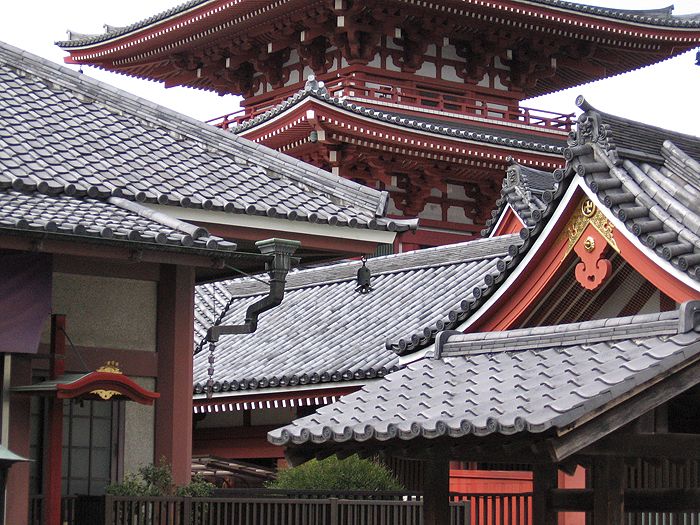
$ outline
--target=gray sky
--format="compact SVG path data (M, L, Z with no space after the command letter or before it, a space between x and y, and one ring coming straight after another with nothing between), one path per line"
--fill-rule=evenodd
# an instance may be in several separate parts
M574 98L581 93L597 108L617 115L700 136L700 67L694 65L695 51L651 67L523 102L523 106L569 113L575 111ZM83 33L101 33L103 23L118 26L132 23L179 4L184 0L25 0L9 2L3 6L0 21L0 40L63 64L64 52L52 44L55 40L65 40L67 28ZM202 120L206 120L236 110L238 98L233 96L221 97L187 88L163 88L160 84L109 73L92 68L85 68L83 73ZM588 0L588 4L631 9L659 8L668 4L671 0ZM675 2L675 14L700 12L700 0L680 0Z

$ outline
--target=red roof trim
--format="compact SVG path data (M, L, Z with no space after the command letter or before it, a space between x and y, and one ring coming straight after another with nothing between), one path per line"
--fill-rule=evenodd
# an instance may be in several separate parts
M97 390L114 391L132 401L146 405L152 405L155 400L160 397L159 393L154 392L144 389L128 377L121 374L106 372L92 372L71 383L57 384L57 397L60 399L75 399L92 393Z

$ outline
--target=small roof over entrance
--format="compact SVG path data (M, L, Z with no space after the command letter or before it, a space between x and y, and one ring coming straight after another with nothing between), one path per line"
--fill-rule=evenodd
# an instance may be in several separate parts
M59 399L96 399L109 400L113 398L130 400L145 405L151 405L161 395L143 388L127 376L123 375L115 365L109 364L93 372L74 374L64 374L54 379L46 380L32 385L20 386L12 388L13 392L35 395L54 396Z

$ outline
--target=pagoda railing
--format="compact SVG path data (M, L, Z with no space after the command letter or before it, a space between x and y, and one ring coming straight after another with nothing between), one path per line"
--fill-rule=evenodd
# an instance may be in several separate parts
M475 93L471 96L466 96L442 92L434 88L417 86L413 83L392 81L391 85L382 84L372 79L365 79L355 76L331 80L324 85L331 96L357 102L367 106L384 107L389 111L403 113L416 113L436 117L442 120L475 119L496 123L502 122L569 133L574 125L574 115L520 106L508 99L481 93ZM206 121L224 129L235 127L270 110L280 103L283 99L275 99Z

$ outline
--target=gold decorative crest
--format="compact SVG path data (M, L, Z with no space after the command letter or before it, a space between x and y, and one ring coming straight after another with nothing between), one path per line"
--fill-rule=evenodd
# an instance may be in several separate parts
M118 362L114 361L108 361L102 366L95 371L98 372L120 374L122 374ZM116 391L99 389L91 392L99 397L104 400L109 400L114 396L120 393Z
M567 247L564 258L570 253L589 224L593 226L614 250L619 253L620 251L614 238L614 226L600 210L595 205L590 199L584 197L579 207L573 215L566 227L564 232L567 237Z

